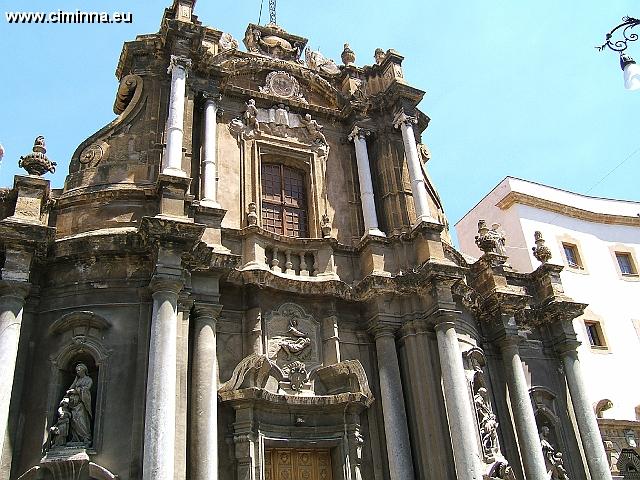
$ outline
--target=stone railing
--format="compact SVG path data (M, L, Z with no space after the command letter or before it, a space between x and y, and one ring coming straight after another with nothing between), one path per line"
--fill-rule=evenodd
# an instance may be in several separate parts
M269 270L275 274L284 276L310 280L317 279L338 279L335 271L334 254L331 240L287 237L270 233L256 226L244 228L242 242L243 263L242 270L253 269Z

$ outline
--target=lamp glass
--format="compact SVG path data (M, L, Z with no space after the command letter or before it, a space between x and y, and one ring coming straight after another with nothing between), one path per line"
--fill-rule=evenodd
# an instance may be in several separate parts
M627 90L635 91L640 89L640 66L635 63L630 63L625 66L623 70L624 74L624 85Z

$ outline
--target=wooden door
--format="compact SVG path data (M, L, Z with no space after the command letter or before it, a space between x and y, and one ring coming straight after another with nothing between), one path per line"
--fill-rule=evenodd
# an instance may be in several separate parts
M265 452L265 476L266 480L332 480L331 462L330 451L327 449L267 449Z

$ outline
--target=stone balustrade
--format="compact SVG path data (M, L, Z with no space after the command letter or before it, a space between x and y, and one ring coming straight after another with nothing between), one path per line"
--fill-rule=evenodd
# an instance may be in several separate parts
M302 279L338 279L335 270L334 254L331 242L326 239L316 239L285 237L267 232L258 227L250 227L245 229L243 241L243 255L244 265L242 269L256 269L269 270L275 274Z

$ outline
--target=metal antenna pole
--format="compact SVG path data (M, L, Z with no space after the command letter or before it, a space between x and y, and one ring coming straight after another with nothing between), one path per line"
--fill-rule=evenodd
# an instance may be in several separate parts
M270 23L275 24L276 24L276 0L269 0L270 19Z

